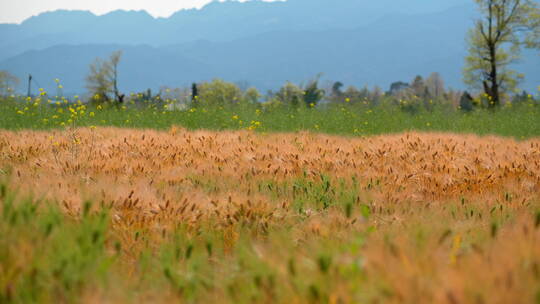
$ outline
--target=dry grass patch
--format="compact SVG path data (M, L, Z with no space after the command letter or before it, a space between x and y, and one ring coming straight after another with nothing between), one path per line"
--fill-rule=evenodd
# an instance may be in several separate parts
M104 256L117 255L110 274L122 278L121 291L110 291L96 283L77 293L84 302L95 302L97 297L126 301L144 298L163 302L178 298L190 301L270 302L461 303L528 303L537 299L540 291L539 195L540 191L540 140L517 141L503 138L466 135L411 133L363 138L347 138L306 133L265 135L248 132L190 132L176 127L167 132L100 128L45 132L0 132L0 168L8 189L17 189L18 197L32 196L56 202L67 216L80 221L84 214L97 214L105 208L109 218L104 240ZM4 259L0 272L9 270Z

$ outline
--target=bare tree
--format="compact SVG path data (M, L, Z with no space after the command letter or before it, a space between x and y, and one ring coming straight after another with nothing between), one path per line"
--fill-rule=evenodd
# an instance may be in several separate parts
M442 98L445 93L445 86L444 81L440 75L439 73L435 72L430 74L430 76L426 79L425 84L428 92L431 97L436 98Z
M118 86L118 66L122 56L122 51L116 51L111 54L111 55L109 60L112 67L113 77L113 87L114 95L116 99L116 101L122 103L125 95L119 93Z
M90 70L88 75L86 78L86 86L96 101L105 102L109 102L113 100L117 102L122 103L125 96L124 94L120 94L118 88L118 66L121 59L122 53L121 51L115 51L110 56L108 60L104 60L98 57L90 66Z
M385 94L382 88L378 86L375 86L372 91L370 98L372 102L375 101L377 101L382 98Z
M10 73L9 72L0 70L0 96L7 96L13 94L15 89L18 85L19 83L19 79L15 76Z
M472 87L481 87L490 100L489 107L495 107L501 104L501 94L514 89L519 81L523 76L507 67L519 58L520 47L525 43L529 46L533 46L531 33L538 32L539 4L532 0L475 0L481 10L482 18L476 21L474 28L469 33L469 54L466 58L466 66L464 70L464 81Z

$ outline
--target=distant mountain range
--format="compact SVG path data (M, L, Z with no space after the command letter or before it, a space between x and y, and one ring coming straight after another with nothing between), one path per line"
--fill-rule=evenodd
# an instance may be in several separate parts
M61 78L67 92L84 93L84 79L90 63L97 57L106 57L114 50L122 49L125 53L120 66L120 88L124 91L141 91L147 88L158 89L161 85L181 86L218 77L230 81L246 83L262 90L276 89L286 81L303 82L323 72L323 79L340 81L348 85L379 85L386 89L391 82L399 80L410 81L416 74L425 75L435 71L441 73L449 86L462 89L461 69L466 51L465 36L476 14L474 4L468 0L291 0L284 2L213 2L199 10L182 10L167 18L154 18L143 11L117 11L101 16L82 11L54 11L30 18L21 24L0 24L0 69L5 69L24 79L31 72L41 86L49 90L54 88L54 78ZM538 51L526 51L521 63L515 67L527 75L522 87L531 91L540 83L540 57Z

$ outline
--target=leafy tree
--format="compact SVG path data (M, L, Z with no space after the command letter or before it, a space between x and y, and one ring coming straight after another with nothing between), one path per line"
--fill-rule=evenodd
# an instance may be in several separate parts
M303 95L304 93L302 89L296 85L288 81L275 95L276 100L286 105L291 105L296 107L300 105L300 101L303 100Z
M537 9L532 11L530 16L531 20L531 24L530 26L532 29L528 34L525 39L525 43L527 47L540 49L540 10Z
M342 93L341 88L344 86L342 82L336 81L332 86L332 96L335 97L339 98L340 97L343 95L343 91Z
M0 96L7 96L12 94L19 83L19 79L17 77L6 71L1 71L0 69Z
M489 107L498 107L501 103L502 96L506 92L514 90L518 82L523 76L507 67L519 58L519 52L522 45L534 46L534 35L538 30L540 16L538 3L532 0L475 0L483 17L476 21L474 28L470 30L468 39L469 47L469 54L466 58L466 66L464 70L464 80L469 86L477 88L481 87L490 100Z
M316 79L309 82L304 91L304 95L303 97L304 101L307 106L314 106L318 104L322 99L325 95L325 91L324 90L319 88L318 85L318 79Z
M241 90L236 84L224 81L220 79L215 79L212 81L203 83L198 86L198 94L199 98L197 99L196 103L208 104L217 105L226 105L240 102L243 95Z
M533 100L532 99L532 95L531 95L526 91L522 91L521 94L516 94L512 99L512 104L518 104Z
M117 102L122 103L125 95L119 93L118 86L118 66L121 59L122 53L121 51L116 51L111 54L108 60L104 60L98 57L90 66L90 71L86 79L86 87L94 97L94 101L99 102L109 102L113 100Z
M466 91L462 94L459 104L461 110L465 112L469 112L473 110L474 108L474 101L472 96Z
M346 89L344 96L350 101L348 102L354 103L359 102L372 101L373 97L373 93L371 92L367 86L364 86L362 89L358 90L355 86L351 86Z
M258 90L256 88L252 87L246 90L244 94L244 99L246 102L255 104L255 103L259 102L259 101L262 96Z
M416 76L411 85L411 88L415 96L422 97L424 97L426 90L426 86L424 80L422 76L418 75L419 76Z
M192 102L196 100L197 99L199 94L198 93L198 88L196 83L194 83L192 84L191 93L191 100Z
M341 98L339 100L335 100L335 101L340 102L345 102L343 101L348 100L352 103L360 102L363 98L367 98L358 88L352 85L347 87L343 93Z
M391 84L389 92L390 95L395 95L401 91L405 90L410 88L410 85L407 83L400 81L399 81Z

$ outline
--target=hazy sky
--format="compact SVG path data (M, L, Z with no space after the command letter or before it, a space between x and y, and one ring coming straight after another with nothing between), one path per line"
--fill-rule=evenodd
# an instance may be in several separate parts
M100 15L117 9L132 10L145 10L156 17L167 17L178 10L185 8L199 8L212 1L210 0L115 0L0 0L0 23L19 23L31 16L47 11L51 11L59 9L78 10L89 10L96 14Z

